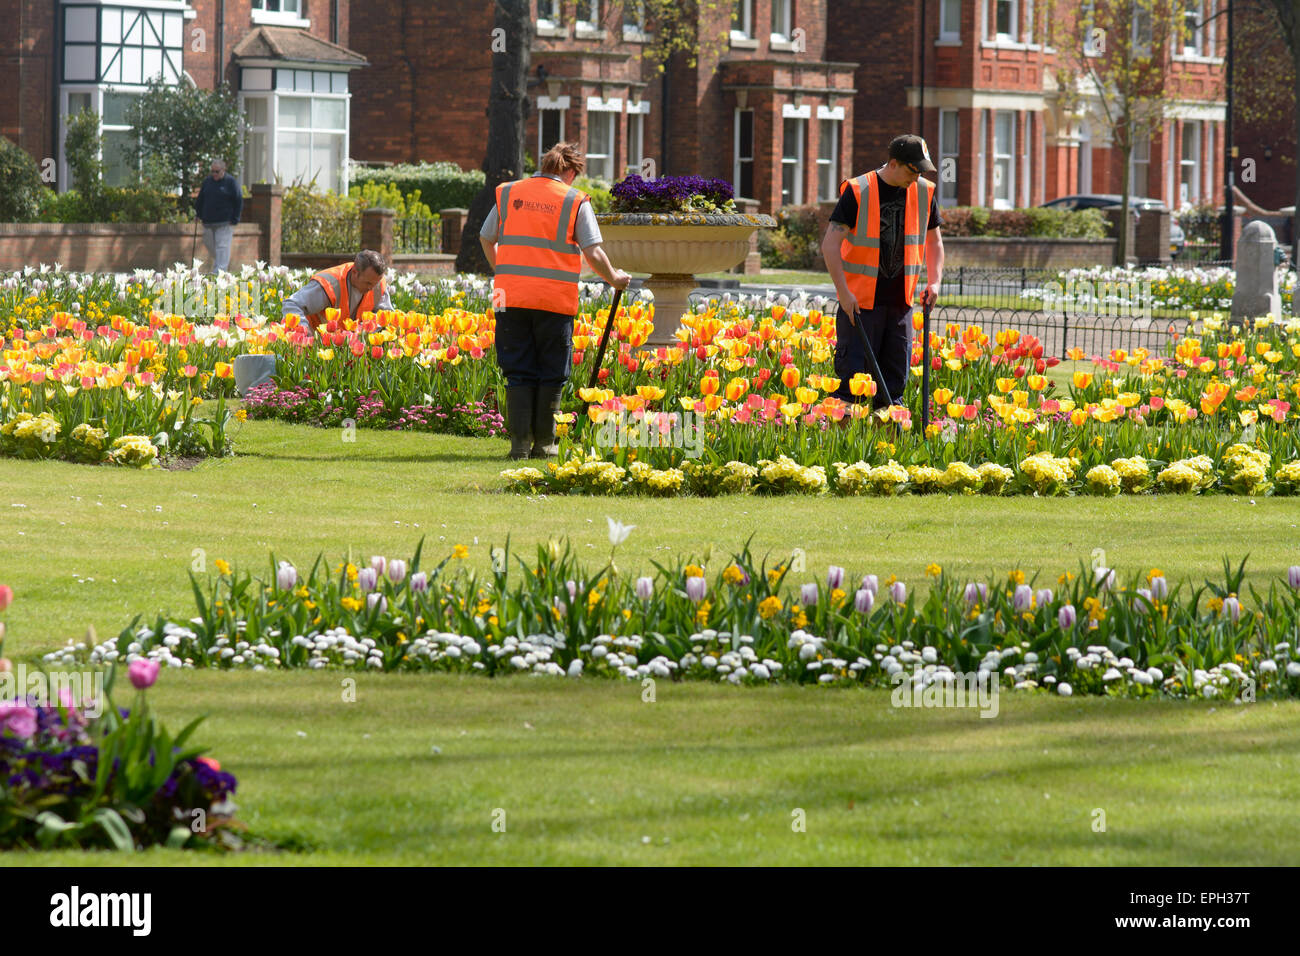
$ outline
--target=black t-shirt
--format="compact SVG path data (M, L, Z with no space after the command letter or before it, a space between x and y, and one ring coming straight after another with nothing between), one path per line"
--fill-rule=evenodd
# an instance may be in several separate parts
M880 257L874 305L906 306L903 267L903 232L905 224L906 200L907 188L889 185L877 174L876 181L879 196L880 218ZM846 187L830 217L830 221L843 224L852 229L856 227L858 212L858 203L851 188ZM926 231L938 228L943 224L937 203L937 185L930 184L931 202Z

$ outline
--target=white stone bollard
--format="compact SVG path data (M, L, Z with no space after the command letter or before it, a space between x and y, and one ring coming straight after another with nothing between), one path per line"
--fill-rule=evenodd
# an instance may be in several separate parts
M1236 259L1236 282L1232 302L1232 318L1234 322L1253 319L1268 314L1281 317L1281 300L1278 290L1274 253L1276 238L1272 228L1262 221L1255 221L1248 224L1243 231L1237 246Z
M236 389L240 396L247 395L248 389L271 380L276 368L276 356L269 354L248 354L235 357L233 367Z

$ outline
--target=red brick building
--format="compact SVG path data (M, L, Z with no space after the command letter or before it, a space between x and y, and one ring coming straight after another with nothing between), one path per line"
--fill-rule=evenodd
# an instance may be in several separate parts
M535 158L560 139L579 142L586 151L590 175L619 180L629 169L676 175L694 174L725 179L765 209L832 196L853 154L853 64L826 60L826 0L753 0L732 14L726 9L698 24L701 35L711 38L693 67L679 53L662 74L642 56L652 30L634 0L534 0L535 36L531 50L528 152ZM493 20L490 5L474 0L448 0L436 4L375 0L353 8L352 45L375 65L357 77L354 158L363 161L452 160L469 169L480 166L486 142L486 91L490 75ZM390 30L365 26L385 22Z
M1095 98L1076 116L1065 116L1057 103L1051 74L1057 59L1045 45L1046 31L1042 16L1035 19L1035 0L925 0L909 7L882 0L829 0L829 58L858 60L854 169L862 170L880 163L891 136L920 127L937 165L947 158L954 176L937 175L943 204L1019 208L1073 193L1121 193L1119 150L1113 149L1111 131ZM1160 133L1140 143L1133 154L1133 194L1162 198L1174 209L1183 202L1222 201L1224 27L1215 16L1224 0L1187 0L1193 28L1183 49L1166 52L1166 80L1173 100ZM871 24L870 56L862 47L865 23Z
M63 149L66 116L85 108L100 114L107 181L122 182L129 176L123 150L130 138L125 108L151 78L161 76L166 83L193 82L204 89L229 82L251 123L240 176L243 182L306 179L337 188L343 184L350 145L350 72L367 66L364 58L348 49L349 0L0 0L0 20L9 27L0 38L0 85L13 92L0 100L0 133L17 142L38 160L54 158L60 191L69 183Z

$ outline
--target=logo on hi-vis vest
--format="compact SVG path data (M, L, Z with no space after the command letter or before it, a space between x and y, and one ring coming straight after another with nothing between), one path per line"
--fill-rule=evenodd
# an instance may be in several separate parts
M511 204L514 209L518 210L526 207L532 210L549 214L553 214L557 212L559 207L555 204L543 203L535 201L516 198Z

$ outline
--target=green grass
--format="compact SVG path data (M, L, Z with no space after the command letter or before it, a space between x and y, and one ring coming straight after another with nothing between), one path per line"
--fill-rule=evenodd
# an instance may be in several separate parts
M470 546L472 563L487 569L490 545L510 539L530 560L536 543L566 534L593 566L609 556L606 515L637 526L619 550L619 566L632 574L677 554L739 550L752 535L754 552L784 558L797 546L805 551L807 575L795 575L796 586L837 563L856 573L893 574L923 588L923 569L933 561L955 576L983 577L1019 568L1047 585L1102 547L1108 564L1124 574L1159 566L1171 579L1219 575L1223 557L1250 554L1248 581L1275 578L1300 560L1300 499L1241 499L1230 496L1043 499L927 496L896 499L808 499L800 497L653 500L644 498L520 497L501 491L506 441L358 430L355 443L343 443L340 431L249 421L238 434L235 458L208 461L189 471L137 471L54 462L0 461L0 581L13 587L17 597L6 613L9 657L30 657L84 636L89 625L102 637L114 635L137 614L163 610L190 617L194 609L187 574L201 548L210 572L216 557L267 572L269 551L302 566L321 552L332 562L351 548L354 557L409 556L423 534L428 552L440 555L459 542Z
M1288 865L1300 847L1300 823L1293 811L1300 788L1300 704L1214 705L1001 695L999 716L983 720L975 710L894 709L887 692L785 687L755 689L659 683L654 703L643 702L640 684L515 678L492 681L429 675L358 675L356 703L343 703L339 674L166 673L149 694L174 726L202 712L211 715L199 735L216 759L239 777L240 816L259 835L307 840L312 853L224 857L157 851L139 855L58 853L4 854L2 862L85 865L232 863L339 864L565 864ZM806 833L791 830L796 808L806 813ZM505 833L491 829L497 809L505 811ZM1096 809L1105 811L1105 833L1093 830Z
M1300 848L1296 817L1300 702L1232 706L1002 694L998 718L981 720L975 711L894 709L886 692L802 687L739 688L660 682L655 703L643 703L639 683L359 674L356 703L343 702L341 673L168 672L149 694L171 728L209 713L199 738L240 781L241 817L261 836L307 841L312 853L221 857L231 863L568 863L1286 864ZM436 552L465 542L476 565L488 566L487 545L511 537L518 548L566 533L594 565L608 555L606 514L638 526L618 554L629 574L683 550L738 549L752 534L757 552L807 551L807 581L835 562L855 572L896 573L920 588L930 560L963 577L1042 568L1049 582L1100 546L1121 572L1159 566L1171 577L1216 575L1222 555L1249 553L1256 581L1299 561L1300 502L1285 499L1173 498L1038 500L928 497L893 500L521 498L498 491L506 442L364 431L345 444L338 432L252 421L238 432L236 457L184 471L136 471L48 462L0 461L0 581L15 588L6 654L27 659L94 628L113 635L137 612L193 613L187 577L194 551L265 569L269 549L302 565L317 555L408 555L422 533ZM153 850L146 854L5 854L6 863L191 865L220 858ZM807 813L807 833L790 829L796 807ZM491 830L495 808L506 810L506 833ZM1106 833L1092 831L1094 809L1106 811Z

